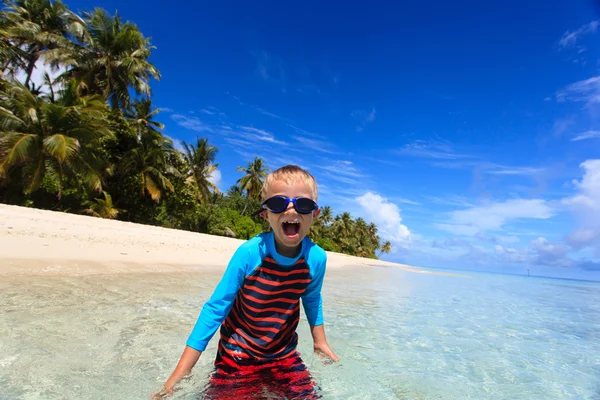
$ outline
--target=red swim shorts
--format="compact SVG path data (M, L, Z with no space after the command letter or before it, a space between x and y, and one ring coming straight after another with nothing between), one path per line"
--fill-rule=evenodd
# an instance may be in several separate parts
M211 378L208 386L201 395L200 399L220 400L265 399L318 399L322 398L317 393L314 382L299 353L295 353L281 360L260 363L244 366L234 366L230 363L226 362L218 355L215 364L216 369Z

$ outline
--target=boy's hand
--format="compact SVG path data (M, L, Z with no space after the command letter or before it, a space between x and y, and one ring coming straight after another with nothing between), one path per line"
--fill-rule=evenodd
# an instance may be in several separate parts
M314 350L317 355L324 355L328 357L335 362L341 360L335 354L328 344L326 338L324 327L322 324L317 326L311 326L311 333L313 337L314 346Z
M161 400L166 398L172 395L174 390L170 389L163 388L160 392L154 393L151 398L153 400Z
M336 356L336 355L328 344L326 342L324 343L315 343L314 348L315 353L319 355L324 355L328 357L335 362L339 362L340 358Z
M174 371L164 385L162 390L153 394L151 398L155 400L161 399L169 397L173 394L175 385L189 374L201 355L201 352L188 346L187 345Z

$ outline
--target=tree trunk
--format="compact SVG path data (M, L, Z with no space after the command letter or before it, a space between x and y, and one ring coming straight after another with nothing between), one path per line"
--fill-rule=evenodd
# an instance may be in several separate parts
M241 215L242 216L244 215L248 205L249 199L248 195L243 209Z
M25 84L24 84L28 89L29 87L29 83L30 83L34 68L38 58L36 54L37 50L33 49L31 53L28 58L28 64L26 70L26 75L27 73Z

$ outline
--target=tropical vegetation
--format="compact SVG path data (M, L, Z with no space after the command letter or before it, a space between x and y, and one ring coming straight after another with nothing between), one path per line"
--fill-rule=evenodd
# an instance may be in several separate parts
M59 0L6 0L0 15L0 202L114 219L247 239L269 228L268 223L252 212L260 207L261 186L269 171L263 159L257 157L236 170L242 174L235 185L222 193L215 184L218 149L205 138L199 138L193 143L181 142L181 152L163 132L164 126L158 121L160 110L152 106L150 82L161 78L160 71L149 61L153 46L134 24L99 8L80 15L71 11ZM391 250L390 242L381 243L376 226L346 212L334 216L332 208L325 206L311 230L310 237L327 250L374 258ZM42 67L54 74L45 73L43 82L35 82L34 71Z

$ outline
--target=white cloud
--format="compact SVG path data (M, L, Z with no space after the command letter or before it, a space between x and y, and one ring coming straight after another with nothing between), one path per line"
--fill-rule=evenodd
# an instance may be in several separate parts
M567 236L566 241L572 247L577 250L587 247L590 243L594 243L600 236L600 232L594 229L590 228L581 228L577 229Z
M45 83L45 72L50 76L51 81L53 81L62 74L67 71L65 66L61 66L57 69L53 69L48 65L46 65L44 59L40 58L36 63L32 72L31 78L31 82L33 82L36 88L40 88L40 91L44 93L50 93L49 89ZM24 84L26 80L27 76L26 72L23 70L19 70L15 78L20 82ZM57 83L52 86L55 92L61 89L61 85Z
M258 51L251 54L256 58L257 64L257 74L264 80L271 83L280 88L283 93L287 92L287 83L285 68L283 59L265 51Z
M407 198L401 197L394 197L390 199L397 203L410 204L408 205L420 206L421 204L421 203L411 200Z
M487 172L488 174L495 175L534 175L543 172L544 170L543 168L529 167L507 166L492 164Z
M543 199L511 199L504 202L493 202L479 206L475 206L465 210L454 211L450 213L450 221L446 223L436 224L437 228L461 235L475 235L483 231L500 229L507 223L522 219L546 219L550 218L554 215L554 211Z
M179 125L187 129L192 130L198 132L204 132L215 133L214 127L213 127L203 122L197 117L190 117L179 114L173 114L171 118Z
M175 149L183 153L185 150L185 148L181 140L174 139L174 138L170 136L165 134L164 136L172 142Z
M214 125L208 124L196 117L192 116L187 116L179 114L173 114L171 117L177 124L185 128L198 132L216 133L228 138L227 140L233 144L236 144L232 137L236 137L245 142L249 142L258 146L260 142L264 142L268 144L282 145L286 146L289 143L276 139L274 135L268 131L250 126L234 126L234 128L225 124L218 124Z
M525 166L511 166L498 164L486 161L472 160L454 160L449 157L447 161L437 161L432 163L432 165L443 168L451 168L455 169L466 168L472 168L478 170L479 172L491 175L510 176L531 176L539 174L545 171L545 168Z
M556 119L554 122L552 130L553 134L557 137L561 136L565 133L570 130L570 129L575 123L574 119L570 117L568 118L564 118Z
M211 106L206 107L208 108L200 109L200 113L212 116L223 117L227 117L227 115L219 110L218 108Z
M289 123L285 124L291 128L298 133L304 136L309 136L318 139L325 139L327 138L323 136L312 132L307 131Z
M228 92L226 92L226 94L232 97L240 106L247 107L251 108L258 112L262 114L282 121L288 122L290 121L286 118L282 117L266 110L260 107L248 104L244 102L238 97Z
M215 185L216 187L220 189L221 182L222 178L220 170L216 169L215 169L209 178L209 181Z
M331 144L325 141L312 139L307 138L299 136L295 136L295 140L299 142L301 146L303 146L309 149L325 153L335 153L331 150L327 148L331 146Z
M363 110L356 110L351 113L351 116L355 119L359 120L359 124L356 129L357 132L362 132L366 127L366 126L374 121L376 117L376 109L372 108L371 112Z
M525 166L512 166L499 164L483 160L482 157L463 153L456 152L450 144L446 142L431 140L419 140L408 144L396 151L399 155L431 159L431 165L443 168L475 168L487 174L494 175L521 175L525 176L538 174L544 171L544 168Z
M567 31L563 35L559 41L559 48L564 49L562 48L572 47L576 46L578 40L583 36L588 34L595 33L600 25L600 21L593 21L589 23L582 26L576 30L572 32Z
M235 138L226 138L225 141L234 146L242 148L252 149L256 149L256 145L252 142L246 140Z
M590 139L600 138L600 131L596 130L589 130L587 131L579 134L575 137L570 140L575 141L579 141L583 140Z
M450 145L441 142L419 140L409 144L406 144L403 148L399 150L400 154L408 156L437 159L452 160L464 158L473 158L473 156L462 154L458 154L454 152Z
M532 245L537 253L537 263L543 265L550 265L562 267L573 267L576 265L575 261L567 257L569 249L564 243L556 242L549 242L546 238L540 237L532 241Z
M382 238L391 242L399 246L406 246L411 239L411 232L406 226L402 224L402 220L398 206L390 202L385 198L377 194L368 191L366 194L356 198L357 201L363 209L368 219L377 225Z
M245 139L261 141L282 145L287 145L287 143L276 139L273 134L264 130L248 126L239 126L238 128L244 131L237 134Z
M567 242L577 248L581 248L589 246L593 246L600 257L600 159L591 159L579 164L585 171L581 180L574 180L573 185L576 189L579 192L573 196L563 199L562 203L570 208L576 216L578 223L577 229L567 237Z
M464 197L453 195L447 194L442 197L427 195L423 196L433 203L445 205L463 207L473 207L473 205Z
M436 227L459 235L472 236L462 240L455 238L433 243L432 246L442 249L450 248L457 252L462 251L471 264L480 261L496 263L501 265L516 264L536 265L574 269L585 271L600 271L600 159L590 159L580 164L584 172L582 178L572 181L573 195L552 204L540 199L512 200L485 204L450 213L450 219ZM538 233L535 239L529 242L529 246L518 246L519 238L515 236L502 237L485 235L485 231L499 230L509 223L531 218L548 219L560 210L559 206L570 209L576 217L575 228L570 234L560 240L550 240ZM487 241L493 244L492 249L478 248L472 242L476 239ZM512 234L520 237L533 235L522 231Z
M595 77L573 83L568 85L556 94L557 101L562 101L585 102L587 106L591 106L594 104L600 103L600 76L593 76Z
M496 256L503 262L514 263L518 263L527 262L531 260L530 254L526 251L514 248L510 248L504 247L500 245L496 245L494 248Z
M360 183L360 179L366 178L366 175L356 168L352 162L347 160L334 160L329 163L315 166L324 171L323 175L330 179L350 185L355 185Z
M575 188L579 189L579 193L575 196L564 199L563 203L572 207L575 211L580 212L582 211L587 213L589 211L600 221L600 159L590 159L580 164L580 167L585 170L584 176L580 181L576 180L572 182Z

